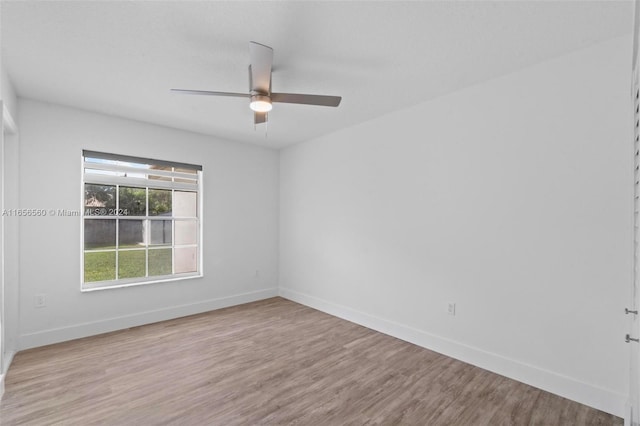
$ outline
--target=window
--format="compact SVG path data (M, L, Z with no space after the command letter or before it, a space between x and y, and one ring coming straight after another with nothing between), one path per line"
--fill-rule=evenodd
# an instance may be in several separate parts
M83 246L82 273L82 290L89 290L132 285L202 276L201 257L201 186L202 166L192 165L88 151L83 151L83 196L82 239Z

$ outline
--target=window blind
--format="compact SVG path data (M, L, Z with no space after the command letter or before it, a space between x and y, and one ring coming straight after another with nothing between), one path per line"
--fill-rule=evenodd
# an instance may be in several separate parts
M199 171L203 170L202 166L184 163L150 159L141 157L125 156L93 151L83 150L84 165L84 183L106 184L116 184L165 189L187 190L194 191L198 190Z

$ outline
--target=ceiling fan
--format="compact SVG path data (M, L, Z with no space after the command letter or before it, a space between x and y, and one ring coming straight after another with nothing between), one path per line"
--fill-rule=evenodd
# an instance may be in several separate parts
M272 103L285 103L337 107L341 101L341 97L337 96L284 93L276 93L271 91L271 84L273 48L254 42L249 42L249 49L250 64L249 69L249 85L250 93L217 92L213 91L178 89L171 89L171 91L188 94L215 96L242 97L250 99L250 107L254 112L254 124L267 123L268 113L272 108Z

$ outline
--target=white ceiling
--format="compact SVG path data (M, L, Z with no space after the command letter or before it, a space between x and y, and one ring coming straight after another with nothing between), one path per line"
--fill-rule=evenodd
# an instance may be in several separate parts
M3 63L20 96L51 102L207 134L226 139L277 148L313 138L563 54L632 31L632 1L469 1L286 2L88 1L1 1L1 24ZM170 88L248 92L248 41L256 41L274 48L273 91L282 92L340 95L344 98L339 108L276 104L270 115L267 139L262 126L255 131L247 99L180 95L168 92Z

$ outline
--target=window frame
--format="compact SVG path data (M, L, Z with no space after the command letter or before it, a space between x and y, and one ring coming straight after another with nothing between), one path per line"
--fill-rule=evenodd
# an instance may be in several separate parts
M81 157L80 202L81 206L80 225L80 292L87 292L110 289L186 280L204 277L203 250L203 177L202 166L145 158L83 150ZM85 223L86 219L109 220L116 220L116 242L118 238L118 224L120 220L143 220L143 227L149 227L146 233L144 249L121 249L117 246L112 250L104 250L116 253L115 276L118 277L118 252L137 250L145 252L145 277L126 278L101 281L85 282ZM187 168L196 171L197 181L196 189L186 188L173 181L169 189L167 184L150 185L149 179L141 179L137 181L133 178L128 182L106 175L96 179L85 180L86 157L108 160L156 165L178 168ZM116 211L119 207L119 187L132 187L145 189L146 211L146 216L111 215L107 216L95 215L86 215L85 196L85 183L100 185L114 185L116 194ZM196 244L176 244L175 237L175 221L193 221L194 217L178 216L149 216L149 189L172 190L172 212L174 211L173 202L173 192L178 191L196 192ZM148 276L149 262L149 250L157 250L171 248L172 273L168 275ZM197 272L175 273L175 248L195 247L197 251ZM151 221L170 220L172 224L171 242L169 246L155 246L150 244L151 232Z

